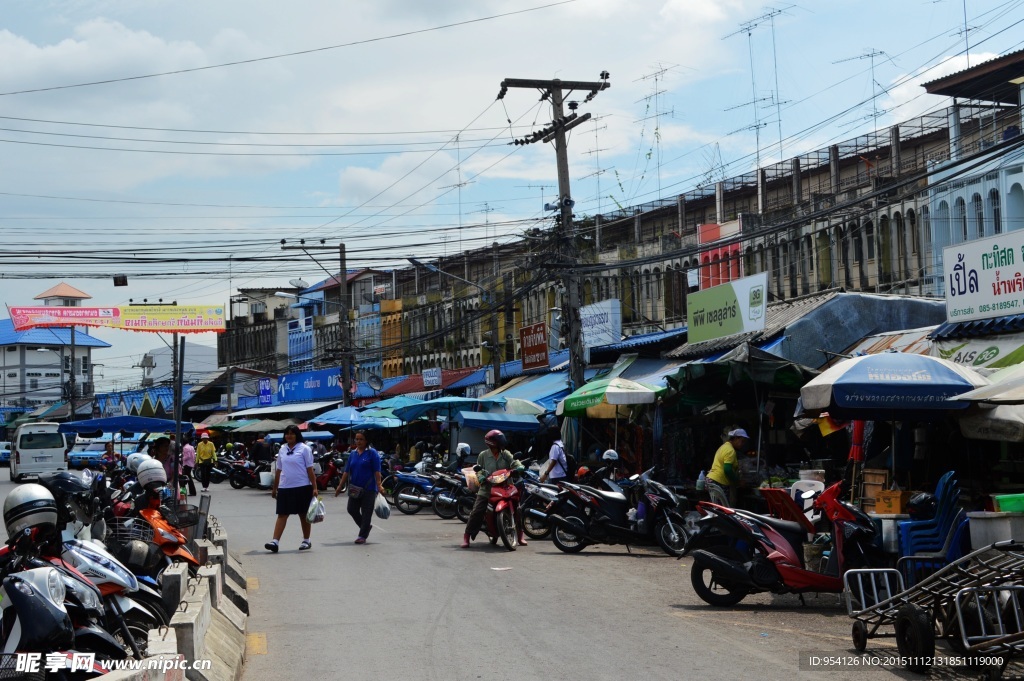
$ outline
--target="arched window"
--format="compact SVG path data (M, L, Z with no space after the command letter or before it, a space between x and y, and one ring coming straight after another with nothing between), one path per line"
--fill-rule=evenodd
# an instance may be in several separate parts
M853 232L854 248L854 262L859 265L863 263L863 243L861 231L858 226L854 225L852 228Z
M710 279L709 283L711 287L716 286L722 283L720 262L718 254L716 254L712 257L709 269L710 273Z
M998 189L991 189L988 194L988 211L992 225L992 230L993 234L1000 234L1002 231L1000 203Z
M652 291L651 302L651 319L655 321L661 319L660 311L664 305L662 285L662 274L660 268L655 267L651 275L652 279L651 287Z
M978 238L986 235L984 209L982 197L979 193L975 193L972 197L971 203L973 228L972 233L972 238Z
M962 197L956 199L954 206L954 212L953 216L957 227L956 235L960 242L969 240L968 225L968 221L966 203Z
M1005 231L1014 231L1024 227L1024 189L1020 183L1015 183L1011 188L1006 199L1005 212L1005 219L1007 227Z
M864 228L864 233L867 249L867 260L874 260L875 256L875 232L873 223L869 221Z

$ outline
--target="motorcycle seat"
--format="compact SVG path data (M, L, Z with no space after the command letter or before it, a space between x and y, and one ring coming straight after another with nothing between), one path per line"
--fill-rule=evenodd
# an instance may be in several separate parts
M579 485L580 488L592 494L609 500L623 502L627 501L625 495L619 492L614 492L584 485Z
M796 534L806 533L805 528L799 523L792 521L779 519L771 516L761 515L742 511L737 509L735 513L762 522L772 527L781 533L798 533Z

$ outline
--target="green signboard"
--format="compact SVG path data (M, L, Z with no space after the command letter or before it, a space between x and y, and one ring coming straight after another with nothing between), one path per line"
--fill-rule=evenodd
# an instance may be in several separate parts
M767 298L767 273L762 273L690 294L687 299L688 342L693 343L764 329Z

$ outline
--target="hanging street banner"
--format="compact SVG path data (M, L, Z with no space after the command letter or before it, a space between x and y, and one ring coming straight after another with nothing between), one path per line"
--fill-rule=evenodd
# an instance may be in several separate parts
M520 340L520 347L523 371L540 368L547 368L549 363L547 327L543 321L532 325L520 328L519 332Z
M959 322L1019 314L1024 311L1024 232L1018 231L991 237L967 242L943 248L944 287L948 322Z
M186 333L225 332L225 309L220 305L162 306L129 306L108 307L62 307L58 306L14 307L8 308L16 332L36 327L60 327L79 326L151 332Z
M765 328L767 293L767 273L762 273L696 292L687 295L688 343L695 343L737 334L760 331Z

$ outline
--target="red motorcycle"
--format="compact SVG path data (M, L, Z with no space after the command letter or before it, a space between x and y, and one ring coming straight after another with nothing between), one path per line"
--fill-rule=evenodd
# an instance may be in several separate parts
M697 595L708 604L716 606L731 606L741 601L746 595L759 592L783 593L841 593L844 589L842 575L849 569L884 565L884 555L874 544L876 529L870 517L858 508L842 500L843 483L839 482L815 495L813 507L821 513L820 522L829 525L831 539L827 546L828 556L817 570L805 565L803 546L808 536L808 528L800 523L700 501L697 508L707 514L697 522L697 530L687 542L682 555L692 555L691 582Z
M321 458L318 462L322 471L316 478L317 490L325 490L329 487L333 487L337 488L346 465L345 459L337 452L330 452ZM344 492L347 486L339 491Z
M519 504L520 492L513 479L512 471L505 469L494 471L487 479L491 486L488 506L483 527L484 531L490 539L492 545L496 545L499 537L508 551L515 551L518 545L518 537L515 519Z

